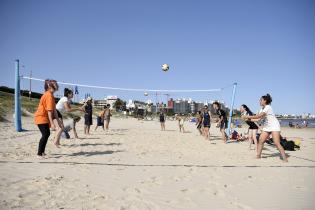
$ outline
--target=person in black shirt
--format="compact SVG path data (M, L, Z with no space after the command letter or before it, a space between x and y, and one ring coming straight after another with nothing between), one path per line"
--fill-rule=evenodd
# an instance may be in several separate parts
M249 149L251 149L251 146L253 141L256 147L256 152L257 150L257 137L258 127L256 123L251 120L247 120L245 121L248 126L249 126L248 135L249 143L250 141ZM254 115L251 110L246 106L248 105L243 104L242 106L241 104L240 111L242 116L252 116Z
M209 110L207 105L205 105L203 111L202 119L202 123L201 123L203 127L203 135L205 138L205 140L210 140L210 135L211 119L211 112Z
M216 111L216 113L219 117L219 119L217 127L221 128L220 129L221 135L222 133L222 138L225 144L227 140L227 135L225 131L225 129L227 129L228 122L226 114L227 113L223 110L222 110L219 102L214 102L213 105L213 107Z
M161 126L161 131L165 131L165 112L163 109L160 111L159 118Z
M92 98L90 97L88 97L87 100L84 105L83 108L85 112L84 119L85 117L85 121L84 132L86 134L90 134L90 127L93 123L92 118L93 109L92 104Z

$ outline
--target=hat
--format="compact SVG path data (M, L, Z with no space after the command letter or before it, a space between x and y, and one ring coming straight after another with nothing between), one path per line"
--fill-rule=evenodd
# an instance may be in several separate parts
M91 101L93 99L90 97L91 96L87 97L86 101Z

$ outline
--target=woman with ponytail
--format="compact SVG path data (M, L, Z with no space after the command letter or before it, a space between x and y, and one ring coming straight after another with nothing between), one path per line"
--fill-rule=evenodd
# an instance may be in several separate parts
M246 124L249 126L248 135L249 140L250 144L249 145L249 149L251 149L252 142L253 144L254 142L257 152L257 145L258 147L257 141L257 137L256 137L258 129L257 123L253 122L255 120L245 120ZM241 104L240 111L242 116L253 116L253 114L251 110L249 109L247 105L243 104L242 106Z
M42 136L39 143L37 155L41 157L45 156L45 149L48 139L50 135L50 128L55 129L55 126L53 120L55 117L57 123L59 127L63 129L63 125L61 121L59 120L55 104L55 99L53 95L58 89L59 87L57 83L57 81L53 80L46 79L44 85L45 92L42 96L39 103L37 110L34 115L34 120L40 131Z
M267 94L260 98L260 104L262 108L261 109L258 115L247 116L243 116L243 119L251 121L252 120L264 119L264 122L261 135L260 136L257 149L257 159L261 158L261 155L264 143L271 134L275 145L279 151L284 162L287 162L287 158L283 147L281 146L280 141L280 124L275 115L271 106L270 105L272 101L271 95Z
M64 91L64 96L60 98L56 106L56 108L59 120L63 123L63 120L62 113L67 112L71 112L81 110L82 112L82 108L72 108L71 105L71 100L73 97L73 92L71 89L65 88ZM58 148L60 145L60 141L61 135L63 131L58 125L58 123L56 123L57 131L57 133L55 137L54 143ZM56 119L53 120L56 122Z

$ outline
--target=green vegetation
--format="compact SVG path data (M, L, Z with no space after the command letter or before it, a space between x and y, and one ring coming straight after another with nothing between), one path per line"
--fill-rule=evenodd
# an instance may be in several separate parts
M6 92L0 91L0 122L8 121L6 120L8 116L12 116L14 112L14 95L15 94ZM37 109L39 101L40 100L36 98L32 98L29 101L29 97L23 96L21 96L21 106L22 116L29 116L29 115L34 113ZM66 119L67 118L77 116L82 116L82 112L78 111L70 113L63 114ZM81 105L76 104L71 106L73 107L78 107Z

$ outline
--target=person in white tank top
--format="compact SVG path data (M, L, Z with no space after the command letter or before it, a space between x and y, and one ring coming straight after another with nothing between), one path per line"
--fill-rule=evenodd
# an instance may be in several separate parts
M257 156L256 156L259 160L261 157L262 150L265 142L271 134L273 139L274 145L276 146L280 153L283 161L287 163L287 157L283 148L280 143L280 124L275 115L271 106L270 105L272 101L271 95L267 94L260 98L260 104L262 108L259 113L259 114L251 116L245 115L247 116L242 116L243 119L251 121L255 121L263 119L264 123L262 128L262 132L260 135L257 150Z

